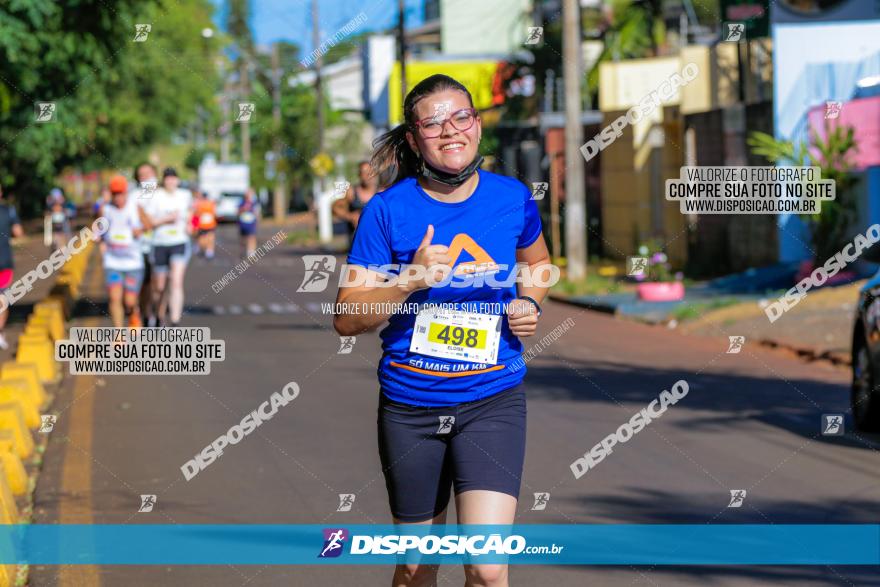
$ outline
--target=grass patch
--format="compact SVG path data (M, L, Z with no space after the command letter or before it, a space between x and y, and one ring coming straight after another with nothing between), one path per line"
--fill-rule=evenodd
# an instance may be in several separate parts
M636 290L633 284L621 282L612 277L606 277L598 275L594 268L589 268L587 278L577 281L573 281L563 278L555 285L550 289L555 293L571 296L590 295L602 295L612 293L617 293Z
M670 316L679 322L691 320L698 318L710 311L737 304L741 301L734 298L721 298L707 302L701 302L682 305L674 309Z
M313 244L317 242L317 236L314 231L301 229L299 230L294 230L287 235L286 244L303 245Z

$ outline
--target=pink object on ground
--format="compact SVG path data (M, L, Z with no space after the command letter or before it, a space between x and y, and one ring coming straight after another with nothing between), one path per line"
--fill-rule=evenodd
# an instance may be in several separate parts
M8 288L11 284L13 279L13 269L2 269L0 272L0 289Z
M685 288L683 283L678 280L673 282L646 282L637 285L637 294L639 299L646 301L677 301L683 299L685 294Z

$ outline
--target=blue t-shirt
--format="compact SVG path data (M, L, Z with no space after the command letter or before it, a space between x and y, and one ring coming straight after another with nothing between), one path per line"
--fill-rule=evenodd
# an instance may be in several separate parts
M251 201L242 201L239 207L238 214L238 220L240 228L255 228L257 223L257 214L259 203L255 200Z
M536 204L526 186L515 179L479 170L479 183L472 195L461 203L444 203L429 196L412 176L373 196L362 212L347 262L385 273L399 273L393 266L410 264L430 223L435 227L432 243L450 247L450 256L461 250L452 261L453 272L461 264L497 273L482 278L456 277L447 285L420 290L408 296L406 305L410 310L392 315L380 334L384 353L377 369L381 390L391 401L422 406L447 406L478 400L520 384L526 372L520 359L524 347L508 327L505 305L516 298L516 250L532 245L541 236L541 222ZM412 353L410 347L416 316L412 309L414 304L454 304L457 309L501 315L501 334L496 364L475 363Z

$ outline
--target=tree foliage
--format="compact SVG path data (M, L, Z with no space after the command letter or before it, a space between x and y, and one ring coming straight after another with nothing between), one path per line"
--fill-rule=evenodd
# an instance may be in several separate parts
M265 121L251 126L253 156L251 162L251 178L255 187L269 187L274 184L274 180L266 177L266 153L272 151L276 134L281 140L282 145L281 162L276 165L276 172L284 173L291 187L309 185L313 176L308 161L318 153L317 135L316 94L312 86L283 87L281 106L281 127L276 129L273 121ZM330 129L343 126L353 133L356 125L345 122L342 113L331 110L325 101L324 109L325 125L327 130L326 149L332 153L340 153L348 146L360 144L351 136L335 141L330 138ZM271 90L262 91L254 87L256 110L269 116L272 110Z
M8 0L0 5L0 179L23 203L41 201L46 188L65 164L86 169L129 167L151 144L168 140L194 117L200 108L210 112L214 107L212 98L217 85L214 63L215 50L201 36L201 30L212 25L210 0L116 0L111 11L104 0ZM34 102L55 102L55 121L35 123ZM144 42L134 42L136 24L150 24L152 28Z
M587 75L587 82L590 93L596 93L598 89L600 64L604 62L643 58L658 54L658 48L665 40L665 29L662 17L662 8L663 4L661 0L613 0L610 4L610 10L607 20L603 25L602 39L605 44L599 58Z

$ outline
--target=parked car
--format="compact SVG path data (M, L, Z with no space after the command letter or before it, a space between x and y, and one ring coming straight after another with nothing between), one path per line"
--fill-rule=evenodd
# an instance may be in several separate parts
M852 355L853 377L851 391L851 406L854 424L861 431L880 431L880 270L860 289L852 341ZM880 242L866 250L862 255L862 259L874 263L880 263Z

